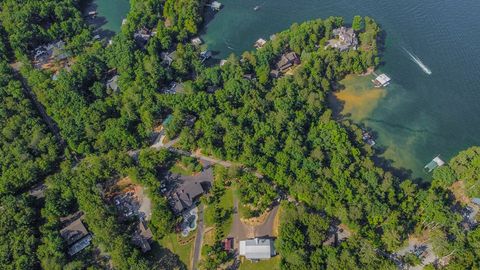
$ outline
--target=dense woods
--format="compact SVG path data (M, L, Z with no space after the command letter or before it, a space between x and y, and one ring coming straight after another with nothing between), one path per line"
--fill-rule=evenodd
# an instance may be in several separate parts
M119 222L118 212L106 202L103 187L110 181L128 177L136 184L143 186L152 201L152 215L149 226L156 241L174 231L176 220L161 190L165 172L178 158L198 172L200 166L190 158L180 158L165 150L148 149L153 131L169 114L172 118L165 131L168 138L179 138L178 147L187 150L200 150L205 154L241 164L251 170L215 181L205 201L215 209L212 219L219 226L230 213L218 206L218 200L232 180L238 187L241 204L246 205L244 217L260 216L277 199L289 199L282 202L283 216L276 245L283 269L396 269L396 263L389 255L404 247L412 236L428 236L435 254L448 262L448 269L475 269L480 267L480 227L465 229L463 210L468 202L459 197L479 197L480 150L476 146L460 153L446 165L434 170L432 183L424 188L407 179L400 179L373 163L373 149L362 142L362 130L354 123L333 118L326 97L338 88L338 83L346 74L359 74L379 64L380 28L372 18L354 16L352 26L361 41L358 50L339 51L325 46L333 36L332 30L345 24L343 18L333 17L296 24L278 34L261 49L230 56L222 67L202 65L200 54L202 49L191 44L190 39L198 34L202 21L203 0L132 0L126 23L108 46L106 41L93 41L93 31L83 20L77 0L34 1L4 0L0 3L0 127L0 208L4 214L0 218L0 269L65 269L104 268L111 262L116 269L138 269L167 268L131 244L131 221ZM76 257L67 256L67 245L60 235L61 218L79 210L85 214L85 224L93 235L93 245ZM64 40L68 60L54 61L52 67L40 68L31 62L35 47ZM63 149L40 116L21 83L21 77L58 127L67 147ZM215 246L208 246L203 268L211 269L230 259L218 241L229 232L220 232ZM293 51L301 63L281 77L271 75L282 55ZM44 181L47 187L44 200L38 204L25 192L34 185ZM337 245L326 245L335 227L345 228L352 235ZM164 93L174 83L182 84L183 90L175 95ZM411 265L418 264L418 259L410 253L399 259ZM10 64L19 61L24 65L16 75ZM108 84L118 74L118 89ZM138 37L139 30L149 34L147 39ZM141 149L134 158L127 151ZM168 64L165 59L166 54L174 56ZM264 176L258 178L253 170Z
M0 195L7 194L11 194L23 189L27 189L38 182L55 168L58 152L58 146L53 136L47 129L32 103L27 97L21 84L14 76L13 71L8 64L6 57L8 53L7 41L3 40L0 46L0 53L4 58L0 60L0 125L1 129L0 138L0 151L1 155L0 166Z

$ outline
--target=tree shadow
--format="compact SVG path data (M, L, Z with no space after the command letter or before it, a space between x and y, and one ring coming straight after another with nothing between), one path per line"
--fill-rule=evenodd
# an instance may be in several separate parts
M106 17L102 16L98 16L98 14L95 16L89 16L88 13L93 11L97 11L98 7L98 5L92 0L85 0L87 1L83 1L80 7L82 11L82 15L84 16L84 20L90 25L94 28L93 34L98 35L103 38L111 39L116 33L113 31L101 28L108 23L108 21Z
M163 269L167 270L174 269L180 269L185 270L189 268L181 261L179 256L168 249L161 246L156 242L151 243L152 250L149 253L148 257L153 263L153 269Z

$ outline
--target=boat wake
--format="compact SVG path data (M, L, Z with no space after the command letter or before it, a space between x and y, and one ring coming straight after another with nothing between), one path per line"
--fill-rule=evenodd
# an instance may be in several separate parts
M417 56L407 50L408 49L403 48L404 51L410 56L411 60L417 64L426 74L431 75L432 73L432 72L429 68L429 67L424 64Z

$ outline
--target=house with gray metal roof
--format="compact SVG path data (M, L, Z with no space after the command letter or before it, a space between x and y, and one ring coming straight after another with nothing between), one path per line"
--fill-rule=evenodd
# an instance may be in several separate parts
M253 261L270 259L271 257L275 256L275 251L273 241L272 239L264 238L255 238L253 239L243 240L239 242L239 255Z

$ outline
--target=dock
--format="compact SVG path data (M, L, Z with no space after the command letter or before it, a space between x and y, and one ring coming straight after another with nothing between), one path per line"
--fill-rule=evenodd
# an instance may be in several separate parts
M367 131L363 129L362 130L362 140L369 145L373 147L376 143L374 140L372 135Z
M222 4L221 3L217 1L214 1L210 4L205 5L211 7L211 9L215 11L219 11L222 7Z
M389 85L391 80L391 78L387 76L387 75L383 73L379 75L377 75L374 71L373 73L375 77L376 75L376 78L372 80L372 81L377 88L381 87L385 87Z
M444 165L446 163L441 159L440 158L438 154L431 162L426 165L425 165L424 169L429 173L431 172L438 167L440 167Z
M254 47L257 49L259 49L263 47L267 42L267 41L262 38L260 38L255 42Z

